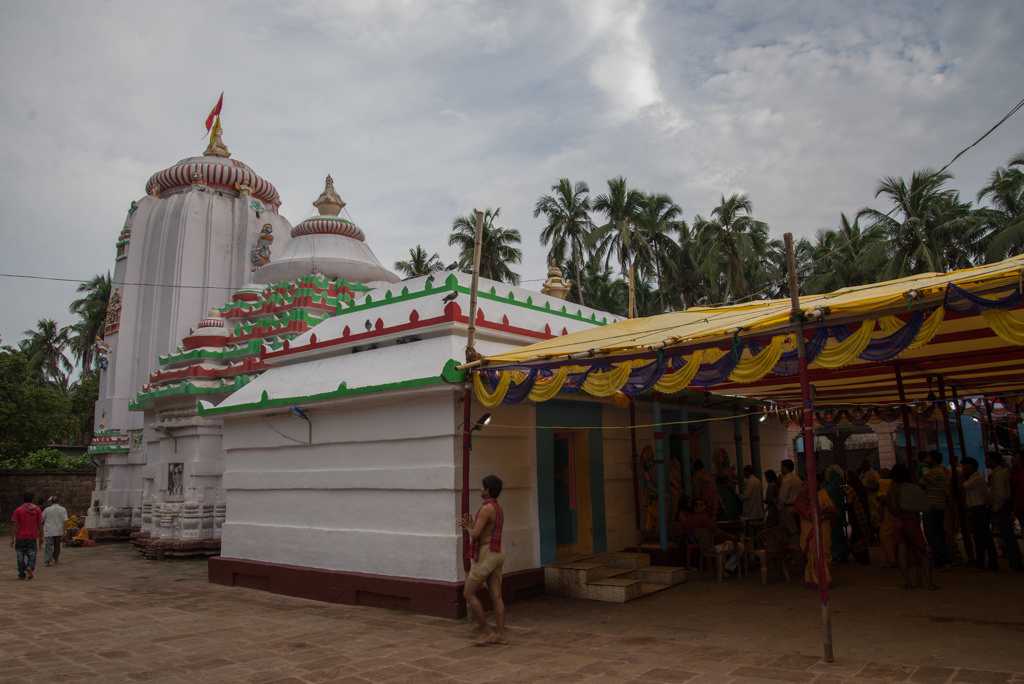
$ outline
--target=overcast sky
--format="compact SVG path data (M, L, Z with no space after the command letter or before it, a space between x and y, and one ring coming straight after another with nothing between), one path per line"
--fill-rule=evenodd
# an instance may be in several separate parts
M476 206L500 206L507 225L523 232L525 286L538 288L545 269L532 204L561 176L587 181L597 193L613 175L623 174L640 189L670 193L689 219L712 208L721 193L746 192L777 236L787 229L806 236L871 203L878 178L941 165L1003 115L1024 93L1024 8L1019 0L951 3L783 2L622 2L597 0L518 2L371 1L246 2L0 2L0 239L0 271L85 278L113 267L115 241L130 202L142 196L149 175L203 149L202 122L220 91L225 90L224 135L230 150L280 189L283 214L294 224L309 214L328 172L381 261L389 266L417 242L451 260L446 238L453 217ZM0 279L5 296L0 336L8 344L43 316L66 323L75 285ZM957 188L972 199L987 175L1024 147L1023 113L954 166Z

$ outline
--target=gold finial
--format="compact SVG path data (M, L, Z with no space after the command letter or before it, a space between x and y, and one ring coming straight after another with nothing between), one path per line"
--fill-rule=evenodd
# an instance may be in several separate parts
M230 152L222 140L222 129L220 119L217 115L210 133L210 141L204 153L204 156L230 157Z
M333 179L329 174L325 180L325 186L324 190L313 204L318 209L320 216L338 216L346 204L335 190Z
M571 287L571 281L563 278L562 270L554 262L550 262L548 270L548 278L543 284L541 290L542 293L558 299L566 299Z

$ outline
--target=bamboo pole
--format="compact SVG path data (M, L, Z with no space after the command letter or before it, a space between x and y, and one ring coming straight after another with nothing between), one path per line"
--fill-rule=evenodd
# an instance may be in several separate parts
M814 450L814 407L808 373L808 365L803 326L803 316L799 301L799 289L794 247L792 233L785 233L784 237L787 261L793 322L796 327L796 335L799 364L799 373L803 403L802 420L804 450L807 475L807 485L810 491L813 531L816 541L816 559L822 626L823 651L825 661L831 663L834 659L828 585L825 581L826 562L822 544L821 525L817 484L817 465Z
M483 213L475 209L475 232L474 251L466 347L465 351L467 364L478 362L479 356L474 347L476 326L475 321L476 316L482 243ZM462 487L460 505L461 515L463 519L469 512L470 466L472 435L471 414L472 392L468 382L463 393ZM463 569L468 572L470 568L469 548L470 544L469 531L464 529L463 534Z

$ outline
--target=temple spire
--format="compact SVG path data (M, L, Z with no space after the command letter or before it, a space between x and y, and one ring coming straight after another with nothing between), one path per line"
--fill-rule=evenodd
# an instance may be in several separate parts
M335 190L333 179L329 174L325 180L325 186L324 190L313 204L317 209L321 216L338 216L346 204Z
M222 128L219 114L215 119L209 136L210 140L208 146L204 152L204 156L230 157L230 152L222 140Z

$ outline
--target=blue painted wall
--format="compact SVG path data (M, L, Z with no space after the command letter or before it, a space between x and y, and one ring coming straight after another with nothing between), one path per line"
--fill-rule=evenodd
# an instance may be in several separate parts
M600 405L580 402L550 401L536 405L537 492L541 564L553 563L556 558L557 541L556 518L556 498L554 486L554 472L555 456L554 431L546 428L561 426L568 428L602 426L602 410ZM592 505L593 545L594 552L607 551L602 433L600 429L587 430L587 450L589 459L590 491Z

